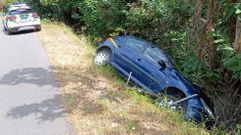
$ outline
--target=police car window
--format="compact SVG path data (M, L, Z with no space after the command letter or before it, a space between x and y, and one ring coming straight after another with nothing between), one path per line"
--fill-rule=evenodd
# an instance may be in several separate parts
M132 49L138 52L142 52L145 48L147 45L147 43L143 41L133 38L129 38L128 40L127 38L126 45L128 46Z
M11 10L13 11L9 11L9 15L15 15L19 14L19 11L15 10Z
M13 10L9 11L9 15L14 15L23 14L27 14L32 12L32 10L30 9L26 9L22 10Z

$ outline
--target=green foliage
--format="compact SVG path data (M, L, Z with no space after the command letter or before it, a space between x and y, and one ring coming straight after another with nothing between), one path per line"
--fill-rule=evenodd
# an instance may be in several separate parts
M3 3L4 6L8 6L8 5L17 1L18 0L4 0Z
M236 129L236 131L235 135L240 135L241 133L241 125L237 124Z
M190 11L191 4L186 1L182 1L168 2L157 0L145 0L130 2L131 1L109 0L85 0L81 3L80 12L83 14L82 18L86 27L87 33L94 39L105 38L109 36L114 36L123 34L127 34L136 35L145 39L151 41L160 46L170 54L172 58L180 63L188 53L188 35L186 31L191 16L192 10Z
M196 83L204 86L208 84L211 85L216 85L216 83L220 78L220 77L217 71L211 70L203 64L197 56L193 54L188 57L186 57L186 59L182 61L182 71L186 77L190 78L191 79Z
M235 77L239 79L241 79L241 53L237 53L239 54L236 54L232 56L225 59L224 63L224 67L230 70L231 72L232 70L234 74L234 78Z
M189 23L191 22L191 17L194 13L194 8L190 1L191 0L168 0L170 1L165 1L165 2L167 6L170 10L169 13L170 11L168 18L169 16L169 22L172 29L183 29L187 30L191 28L187 28L185 27L189 27Z
M177 66L181 64L181 61L183 61L187 55L188 54L190 53L190 47L188 43L188 35L186 31L185 31L169 30L171 31L167 31L163 36L162 43L161 47L167 51L169 55L171 55L173 59L177 62Z
M82 23L81 18L82 14L79 10L79 6L81 2L80 0L4 0L2 4L6 7L12 3L20 1L28 3L40 14L42 18L46 18L52 20L59 21L63 21L68 24L72 24L72 25L77 27L81 25L82 25Z
M124 19L125 5L123 5L122 1L118 0L84 0L82 4L81 5L80 10L83 14L83 21L84 21L87 28L87 32L93 36L97 37L101 37L105 38L106 37L110 34L118 29L122 29L124 23Z
M154 28L158 29L158 27L166 25L168 16L169 15L168 11L169 11L167 7L165 6L163 2L159 1L145 0L143 0L142 3L130 3L126 5L130 8L129 9L127 13L126 11L127 25L127 27L130 27L135 30L149 30Z
M211 68L205 65L195 54L195 47L189 46L188 49L192 48L193 52L182 62L182 70L184 74L199 84L203 85L204 89L210 87L206 84L220 86L219 81L223 79L225 79L220 76L221 75L224 69L229 69L228 70L233 72L233 74L232 78L240 79L241 75L241 71L240 54L235 53L232 44L232 39L231 34L233 30L230 27L230 18L234 18L241 15L241 3L234 3L227 0L220 0L218 4L219 4L220 8L219 12L216 17L215 28L208 32L208 37L213 43L217 49L217 56L218 66L215 70L211 70ZM206 10L206 7L204 7L204 10ZM191 39L190 35L188 39ZM207 52L205 53L209 53L211 52ZM184 51L187 52L189 51Z
M182 1L172 0L174 1L151 0L139 0L135 1L119 0L49 0L26 0L26 2L30 3L42 17L57 21L63 21L73 27L76 31L80 31L84 30L93 40L113 36L124 34L129 34L136 35L153 42L162 47L167 48L167 50L173 58L178 61L184 58L187 46L187 32L185 31L191 16L191 9L190 11L191 4L186 0ZM14 0L5 0L10 3Z

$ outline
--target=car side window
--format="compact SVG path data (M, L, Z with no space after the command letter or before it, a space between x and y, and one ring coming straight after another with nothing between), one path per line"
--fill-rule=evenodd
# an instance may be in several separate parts
M158 64L158 61L162 60L166 61L165 54L164 56L163 52L161 52L158 48L150 46L151 47L149 47L143 52L143 56L155 63Z
M130 38L126 40L126 45L137 52L142 52L145 48L147 45L147 43L143 41L133 38Z
M8 14L11 15L15 15L19 12L15 10L11 11L9 11Z
M161 59L159 58L158 57L154 51L155 50L151 47L149 47L144 51L143 56L155 63L156 63Z

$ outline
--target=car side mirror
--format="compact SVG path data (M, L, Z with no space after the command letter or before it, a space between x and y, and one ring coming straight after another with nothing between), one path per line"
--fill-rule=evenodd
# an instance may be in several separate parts
M161 69L163 69L167 67L165 62L163 60L159 60L158 63L161 67Z

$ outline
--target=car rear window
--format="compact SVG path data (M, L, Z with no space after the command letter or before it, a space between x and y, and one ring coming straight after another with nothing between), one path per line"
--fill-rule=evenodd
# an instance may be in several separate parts
M128 38L126 41L126 45L130 47L132 49L138 52L141 52L147 47L147 43L144 41L134 38Z
M14 15L23 14L27 14L32 12L32 10L31 9L28 9L24 10L15 10L9 11L9 15Z

